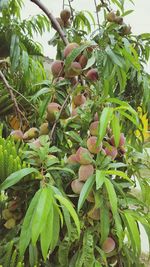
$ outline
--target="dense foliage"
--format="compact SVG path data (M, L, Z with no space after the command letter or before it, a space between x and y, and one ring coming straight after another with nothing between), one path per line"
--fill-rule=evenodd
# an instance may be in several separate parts
M148 124L150 93L150 76L145 70L145 65L149 59L150 51L150 33L145 33L135 36L130 26L125 24L126 17L132 10L124 11L124 1L111 0L111 4L115 4L113 12L108 1L99 1L96 7L97 23L89 11L76 12L69 1L69 8L62 10L56 24L51 25L46 15L41 15L25 20L21 19L22 0L1 0L0 6L0 139L0 264L4 267L33 267L37 266L58 267L100 267L104 266L133 267L147 266L141 262L141 247L140 224L144 227L150 242L150 182L148 174L150 163L150 157L147 152L149 145ZM57 30L49 44L57 47L56 60L52 63L50 78L46 73L43 66L43 58L42 48L33 39L35 33L42 34L45 30L50 31L51 26ZM58 29L59 25L65 34L67 43L60 38ZM137 183L141 189L137 192Z

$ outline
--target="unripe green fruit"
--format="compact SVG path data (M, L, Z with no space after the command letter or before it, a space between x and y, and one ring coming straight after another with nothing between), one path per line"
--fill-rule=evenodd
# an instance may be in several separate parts
M107 20L110 22L115 22L116 16L116 14L112 11L110 12L106 15Z
M89 130L91 135L96 136L98 135L98 129L99 121L95 121L91 123L90 126Z
M42 136L40 135L45 135L49 134L49 126L47 122L42 124L41 123L39 135Z
M4 209L2 212L2 217L6 220L7 220L13 217L13 213L9 211L11 210L7 209Z
M11 200L13 201L9 201L8 205L8 209L11 211L14 211L18 208L19 204L17 200Z
M113 251L115 249L116 245L115 241L110 237L108 237L104 242L102 246L102 248L105 253L109 253Z
M61 107L58 103L52 102L48 104L47 109L47 120L52 123L56 120L56 117L57 115L60 111Z
M92 161L92 156L88 150L85 148L81 147L77 150L76 154L77 162L81 164L82 165L89 165Z
M89 137L87 141L87 147L89 151L93 154L97 154L101 151L102 147L102 145L97 146L97 137L93 136L91 137Z
M77 106L83 105L86 101L86 97L82 94L80 94L78 95L73 97L73 103Z
M23 140L23 134L21 130L15 130L13 131L9 134L13 137L14 141L18 142L16 141L20 140Z
M88 212L88 217L93 220L100 220L100 211L99 207L98 209L94 207Z
M76 43L70 43L65 47L64 52L64 56L65 58L76 48L80 46Z
M71 14L69 9L65 9L61 11L60 16L63 21L63 22L67 22L70 18Z
M65 75L66 78L72 78L72 77L80 75L82 71L81 65L77 62L72 62L70 68L66 70Z
M11 219L7 220L5 224L4 223L5 228L10 229L14 228L16 224L16 222L14 218L9 218Z
M24 133L23 138L25 140L30 140L34 138L37 138L39 135L39 130L37 128L33 127L31 128L27 131Z
M59 77L64 75L64 62L61 60L57 60L53 62L51 66L51 71L53 76L55 77Z
M84 185L85 184L77 179L75 180L73 180L71 184L72 191L76 194L80 194L81 191Z
M96 82L98 79L98 73L97 69L90 69L87 73L86 75L87 79L93 82Z
M92 174L93 176L94 170L94 169L93 165L89 164L90 165L81 165L79 169L78 175L79 177L79 181L83 181L84 183Z
M105 150L106 155L109 156L114 160L117 156L118 152L116 147L112 146L108 146L110 147L106 147Z

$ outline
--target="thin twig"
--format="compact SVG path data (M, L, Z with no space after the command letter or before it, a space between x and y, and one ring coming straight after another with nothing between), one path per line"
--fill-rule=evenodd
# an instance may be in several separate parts
M97 9L97 5L96 0L94 0L95 7L97 19L98 26L99 28L99 33L100 31L100 24L99 15Z
M54 29L56 29L56 30L59 34L65 45L67 45L69 43L67 37L66 39L66 34L64 32L56 19L53 15L47 8L48 7L44 7L46 6L38 0L29 0L34 3L46 14L50 21Z
M111 10L108 6L104 1L105 0L100 0L103 6L106 7L107 11L110 12Z
M65 0L63 0L62 10L64 10L65 4Z
M53 140L53 135L54 135L57 124L58 123L63 111L64 111L65 108L70 96L70 94L68 94L62 106L61 107L59 115L54 124L51 131L50 136L50 140ZM72 89L71 91L72 93L77 86L78 86L79 82L75 84Z
M16 115L18 118L20 123L20 127L22 127L22 117L24 118L27 123L28 123L28 122L25 116L22 112L19 107L16 99L13 93L13 89L9 84L4 75L1 70L0 73L0 78L2 79L3 83L5 86L7 90L10 95L11 99L14 104L14 108L16 113Z
M74 17L73 10L71 3L71 1L69 0L68 1L71 13L71 19L72 21Z

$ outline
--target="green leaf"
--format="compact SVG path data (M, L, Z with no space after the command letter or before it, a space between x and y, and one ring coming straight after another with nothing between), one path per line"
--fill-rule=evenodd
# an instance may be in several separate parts
M114 175L116 175L122 177L126 180L127 180L132 184L134 184L131 179L127 176L127 174L121 171L115 170L109 170L105 171L105 174Z
M71 202L62 196L58 195L55 195L55 197L62 205L66 207L66 208L69 212L74 221L75 224L77 228L78 234L79 236L80 234L80 222L78 216L73 207Z
M104 201L102 206L101 204L100 211L100 230L101 240L101 244L103 244L103 243L107 238L109 234L110 228L110 220L109 216L110 216L109 212L109 208L107 207L105 202Z
M120 56L114 53L112 49L109 47L111 46L107 46L105 50L107 54L113 62L115 64L121 67L123 67L122 61L122 57L121 59Z
M93 185L95 181L94 177L95 179L95 177L93 174L92 176L88 178L86 182L85 182L83 187L80 193L79 199L78 202L78 212L79 212L83 205L89 194L92 189Z
M13 173L9 176L6 179L0 186L0 191L5 190L10 187L17 183L18 182L23 178L28 175L35 172L35 173L39 173L38 172L35 168L26 168L22 169Z
M45 226L46 220L47 222L47 217L49 213L50 207L51 207L50 204L51 199L50 192L48 188L43 188L42 190L41 188L41 193L39 198L38 201L34 214L32 220L32 239L33 245L35 245L40 234Z
M114 187L110 180L106 178L105 180L105 184L107 191L108 194L109 200L111 207L112 211L114 215L117 214L117 201L118 203L116 192L115 193Z
M102 141L106 133L106 131L108 124L112 117L113 112L113 108L107 107L105 107L102 112L100 119L100 123L98 137L98 143L99 145Z
M127 212L124 211L124 215L126 219L127 223L127 227L132 241L132 245L135 253L137 254L135 255L140 255L141 249L141 244L140 235L137 223L132 215Z
M103 266L99 263L101 262L96 261L95 260L94 267L101 267Z
M31 233L32 219L34 215L35 209L37 205L38 201L39 198L41 193L41 188L40 190L36 192L36 193L31 201L31 202L25 216L21 231L19 245L19 249L21 257L23 257L24 254L27 247L28 247L31 237Z
M123 51L122 52L125 58L129 60L129 61L134 67L135 68L139 71L141 70L141 68L140 64L136 59L134 56L131 55L133 54L129 53L125 48L121 50Z
M97 190L102 187L103 184L105 180L106 176L105 171L101 170L96 170L96 190Z
M113 118L111 122L113 134L114 136L115 146L118 147L119 146L120 136L120 126L119 119L117 115L118 114L114 114Z

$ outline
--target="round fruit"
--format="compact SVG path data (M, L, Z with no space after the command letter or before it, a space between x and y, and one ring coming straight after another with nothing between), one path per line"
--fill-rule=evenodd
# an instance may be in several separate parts
M114 22L120 25L124 24L123 23L123 18L119 16L116 17Z
M79 59L79 62L82 68L83 69L87 64L88 59L87 58L85 55L81 55Z
M70 68L66 70L65 75L66 78L71 78L80 74L81 74L82 70L81 65L77 62L72 62Z
M48 104L47 109L47 120L52 123L56 120L56 117L57 115L60 111L61 107L58 103L52 102Z
M73 103L77 106L79 106L85 103L86 101L86 97L82 94L78 95L73 97Z
M86 181L94 172L94 168L92 164L88 164L90 165L81 165L79 169L78 175L79 177L79 181Z
M102 145L97 146L97 137L93 136L91 137L89 137L87 141L87 147L89 151L93 154L97 154L101 151L102 147Z
M116 14L112 11L110 12L106 15L107 20L110 22L115 22L116 18Z
M98 73L97 69L91 69L87 72L86 76L88 80L89 78L89 80L94 82L98 80Z
M58 77L63 76L64 62L61 60L57 60L53 62L51 66L51 70L52 74L54 77Z
M64 56L65 58L76 48L80 46L76 43L70 43L65 47L64 52Z
M76 155L76 156L78 163L80 163L82 165L89 165L92 161L92 156L88 150L85 148L81 147L77 150Z
M104 242L102 246L102 248L105 253L109 253L113 251L115 249L116 245L114 240L110 237L108 237Z
M125 138L124 133L121 133L120 136L119 145L117 146L121 147L119 146L124 146L125 142ZM115 142L114 135L113 135L110 140L110 143L114 146L115 146Z
M106 147L105 150L106 155L109 156L114 160L117 156L118 152L116 147L112 146L108 146L110 147Z
M37 138L39 135L39 130L37 128L33 127L31 128L27 131L24 133L23 138L25 140L30 140L34 138Z
M61 11L60 16L63 21L63 22L67 22L69 19L71 15L70 10L69 9L65 9Z
M5 224L4 223L5 228L10 229L14 228L16 224L16 222L14 218L9 218L11 219L7 220Z
M73 180L71 184L72 191L76 194L80 194L81 191L84 185L85 184L77 179L75 180Z
M6 220L7 220L13 217L13 213L9 211L11 210L7 209L4 209L2 212L2 217Z
M99 207L98 209L94 207L88 212L88 217L92 219L93 220L99 220L100 218L100 211Z
M23 140L23 134L21 130L15 130L13 131L9 134L13 137L14 141L18 142L16 141L20 140Z
M42 124L41 123L39 135L45 135L49 134L49 126L47 122Z
M76 154L73 154L69 156L67 160L67 163L70 164L77 164L78 163L76 158Z
M91 123L90 126L89 131L90 129L90 134L94 136L97 136L98 134L98 129L99 121L95 121Z

